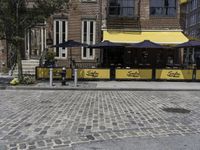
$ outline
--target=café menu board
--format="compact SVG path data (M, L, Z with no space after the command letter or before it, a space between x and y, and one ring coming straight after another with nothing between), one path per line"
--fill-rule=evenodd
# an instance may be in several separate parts
M110 69L78 69L78 78L81 79L110 79Z
M152 78L152 69L116 69L116 79L121 80L119 79L124 80L122 79L127 80L136 79L147 80L151 80Z
M156 79L161 80L192 80L193 76L193 70L187 69L183 70L179 69L157 69L156 72Z

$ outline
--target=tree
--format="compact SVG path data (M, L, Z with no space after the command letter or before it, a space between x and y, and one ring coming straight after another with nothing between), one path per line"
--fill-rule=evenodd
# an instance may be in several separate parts
M0 40L4 39L5 40L6 40L8 44L12 45L16 51L17 55L18 73L19 82L23 80L22 66L21 59L21 54L23 49L20 49L21 47L22 42L24 41L24 37L25 29L32 27L38 23L39 22L44 22L48 17L57 12L64 9L67 9L68 3L69 0L35 0L33 5L29 6L28 7L29 1L30 0L0 0Z

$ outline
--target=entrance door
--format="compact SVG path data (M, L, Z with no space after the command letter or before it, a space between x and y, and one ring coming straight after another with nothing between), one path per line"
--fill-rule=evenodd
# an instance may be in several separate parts
M40 58L42 54L42 53L46 47L46 28L45 30L44 26L38 26L40 27L36 27L29 29L28 30L26 36L26 38L25 43L27 52L26 52L27 54L26 55L27 59L40 59Z

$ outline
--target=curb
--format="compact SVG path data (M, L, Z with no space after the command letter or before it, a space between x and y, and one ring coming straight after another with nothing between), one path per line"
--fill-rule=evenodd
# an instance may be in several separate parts
M0 86L0 90L5 90L6 88L6 86Z
M68 88L64 87L35 87L19 86L8 86L6 87L2 87L2 89L13 90L69 90L73 91L77 90L86 91L200 91L200 89L167 89L169 88L164 89L148 88L87 88L81 87L83 88L77 87L78 88L74 87L66 87ZM1 90L1 86L0 88Z

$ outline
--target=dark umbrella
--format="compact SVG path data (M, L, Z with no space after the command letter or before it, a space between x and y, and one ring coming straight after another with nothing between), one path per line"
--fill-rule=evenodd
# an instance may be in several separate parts
M102 49L117 48L123 48L124 46L118 43L114 43L107 40L103 41L102 41L93 45L88 46L88 48L98 48ZM106 51L106 56L108 56L108 51ZM101 58L100 59L101 61ZM107 65L107 62L106 63Z
M120 44L111 42L107 40L103 41L93 45L90 45L89 48L114 48L112 47L117 48L115 47L123 48L124 46Z
M176 45L175 47L178 48L184 48L189 47L187 48L192 47L194 48L195 47L200 47L200 41L190 40L189 41L181 44Z
M65 41L65 42L54 45L51 47L72 47L70 48L75 47L85 47L89 45L85 44L72 40L67 40L69 41Z
M167 48L159 44L152 42L148 40L144 40L144 41L139 43L133 44L132 44L129 46L127 47L139 48L143 49L141 48L146 48L149 49L147 48L156 49L160 49Z
M54 45L51 47L59 47L68 48L66 47L70 48L70 65L71 67L72 59L72 55L71 48L76 47L86 47L89 45L82 43L72 40L67 40L69 41L65 41L65 42Z
M132 43L129 47L141 49L162 49L167 48L159 44L153 42L149 40L144 40L144 41L139 43L133 44ZM155 60L157 59L154 59L153 70L152 75L154 79L155 76L155 62L156 64Z

